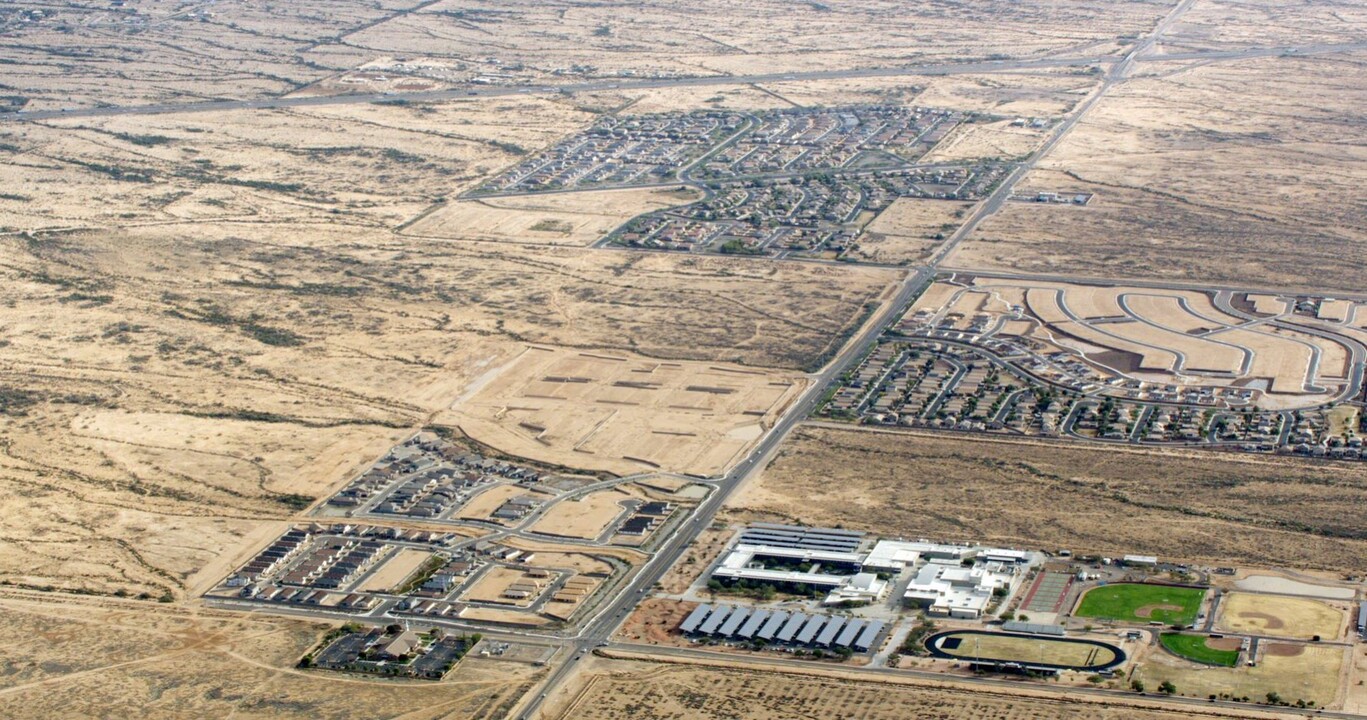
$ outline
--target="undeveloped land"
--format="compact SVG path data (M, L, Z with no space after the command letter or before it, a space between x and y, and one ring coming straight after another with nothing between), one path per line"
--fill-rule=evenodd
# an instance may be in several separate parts
M614 518L623 512L621 502L631 498L629 494L617 489L607 489L570 500L561 501L549 510L531 529L539 532L591 540L597 538Z
M481 442L511 454L566 466L626 473L657 469L706 474L718 472L763 434L807 385L793 373L765 372L727 365L657 361L629 355L563 351L532 345L509 364L491 371L437 421L454 425Z
M929 199L898 198L865 227L865 234L860 238L857 253L862 259L883 263L909 263L927 256L957 226L970 204L961 202Z
M982 267L1103 277L1167 278L1235 285L1361 291L1367 272L1360 249L1367 238L1367 209L1360 189L1367 180L1367 161L1358 150L1364 142L1363 126L1354 119L1367 100L1361 78L1367 57L1360 52L1308 57L1285 56L1189 66L1164 64L1115 88L1020 185L1023 191L1070 189L1097 194L1087 207L1012 202L982 224L948 261L956 267Z
M408 235L456 239L550 244L587 245L603 238L631 218L644 213L694 201L702 196L695 191L681 188L663 189L662 188L598 191L461 200L445 205L407 226L404 232Z
M154 720L191 717L296 718L340 718L402 714L413 719L500 717L542 671L524 664L468 658L443 683L383 681L294 668L299 658L318 642L325 628L316 624L199 609L191 610L126 601L65 598L24 594L0 599L0 609L6 620L0 628L7 670L0 681L0 714L6 718L101 717L136 715Z
M858 717L870 720L891 720L912 717L932 717L944 720L1083 720L1172 720L1197 716L1190 710L1170 711L1138 706L1119 706L1022 694L996 694L977 688L915 684L907 682L872 682L824 674L791 674L727 667L596 659L587 670L581 670L580 688L556 718L599 720L660 720L671 718L758 720L779 717Z
M1354 509L1367 486L1367 470L1279 458L1270 460L1202 453L1112 449L1105 453L1065 442L965 439L946 435L851 430L804 425L762 476L745 487L729 506L734 517L761 517L915 537L998 542L1014 546L1068 549L1112 555L1139 553L1224 564L1267 564L1354 573L1364 571L1367 527Z

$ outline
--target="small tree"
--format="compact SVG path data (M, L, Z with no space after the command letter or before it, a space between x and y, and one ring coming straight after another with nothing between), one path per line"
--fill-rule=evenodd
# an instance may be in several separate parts
M1280 704L1282 700L1279 694L1275 691L1271 691L1266 694L1266 697L1268 704L1275 705Z
M1141 693L1145 692L1145 685L1142 680L1137 678L1131 681L1131 688L1136 692Z
M1172 695L1176 693L1176 687L1172 682L1165 680L1159 685L1159 691L1167 695Z

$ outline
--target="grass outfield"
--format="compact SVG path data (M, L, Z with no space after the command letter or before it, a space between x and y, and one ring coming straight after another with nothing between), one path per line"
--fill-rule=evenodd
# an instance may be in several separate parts
M1079 617L1096 618L1135 622L1161 622L1165 624L1190 624L1196 619L1205 593L1202 589L1131 583L1118 583L1094 588L1084 595L1075 615Z
M1227 667L1235 667L1240 653L1236 650L1223 650L1211 648L1207 644L1207 637L1203 635L1194 635L1178 633L1163 633L1159 640L1165 648L1177 655L1194 661L1212 665Z

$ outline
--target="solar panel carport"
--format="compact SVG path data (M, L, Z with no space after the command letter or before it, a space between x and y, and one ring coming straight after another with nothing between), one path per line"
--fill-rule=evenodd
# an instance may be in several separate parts
M865 627L853 644L854 649L862 652L870 650L885 626L884 621L873 621L866 627Z
M771 640L783 625L787 622L790 617L789 613L785 611L775 611L765 623L763 627L755 636L767 640Z
M738 637L749 639L753 637L758 630L762 627L771 613L767 610L757 610L752 614L736 633Z
M693 633L712 610L710 604L702 604L695 608L685 619L680 626L680 630L685 633Z
M842 647L851 647L863 628L865 621L856 619L849 622L843 629L834 641L834 645Z

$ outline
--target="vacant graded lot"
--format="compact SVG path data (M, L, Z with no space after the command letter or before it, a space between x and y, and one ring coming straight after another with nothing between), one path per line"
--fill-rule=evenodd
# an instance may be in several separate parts
M857 254L862 259L881 263L904 264L925 258L957 226L970 204L961 202L935 199L899 198L864 227L865 233L859 240Z
M395 591L432 556L431 552L410 548L403 548L382 563L377 571L372 574L358 590L368 590L382 592Z
M799 374L756 370L733 365L690 362L664 362L628 354L558 350L543 346L529 346L511 362L491 370L436 421L456 426L476 440L510 454L560 465L621 473L661 470L707 475L719 472L763 434L807 385Z
M775 519L947 540L971 540L1115 555L1139 553L1224 564L1266 564L1362 573L1367 542L1367 525L1355 510L1367 481L1367 471L1348 465L1191 452L1115 449L1103 453L1068 442L971 439L936 434L861 430L809 425L802 427L762 476L746 485L729 506L734 517Z
M581 192L459 200L439 207L405 228L405 235L453 239L550 244L587 245L603 238L631 218L637 215L698 200L702 195L691 188L674 187Z
M1235 717L1212 709L1165 711L1147 703L1131 705L1052 697L1023 690L1006 695L980 687L921 684L900 679L896 682L874 682L843 676L835 669L791 674L744 668L595 658L579 670L579 677L557 713L545 715L562 720L661 720L668 718L758 720L773 718L821 718L856 717L868 720L899 720L913 716L950 720L1168 720L1198 717ZM1255 713L1243 713L1239 718L1261 717Z
M629 494L614 488L588 493L576 498L560 501L543 515L530 529L537 532L568 537L593 540L606 530L609 524L624 511L622 502L631 498Z

